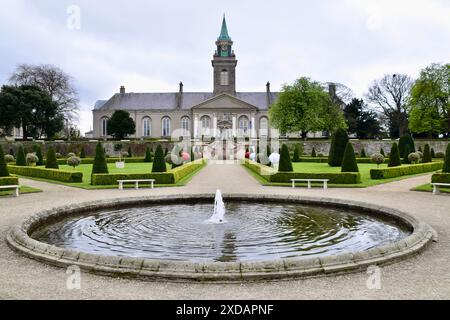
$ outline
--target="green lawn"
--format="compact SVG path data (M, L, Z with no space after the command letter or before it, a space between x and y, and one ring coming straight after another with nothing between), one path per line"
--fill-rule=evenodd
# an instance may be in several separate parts
M431 184L425 184L412 189L411 191L429 192L433 192L433 188ZM448 188L440 187L440 192L443 193L450 193L450 188Z
M390 179L376 180L372 180L370 177L370 170L378 168L376 164L358 164L359 170L360 170L362 183L361 184L347 185L336 185L330 184L330 187L360 188L363 188L372 186L410 178L416 176L425 175L431 173L424 173L416 175L404 176ZM293 163L294 170L295 172L314 173L340 173L342 168L338 167L331 167L325 163L311 163L303 162L301 163ZM251 174L254 177L263 185L276 186L293 186L289 183L271 183L267 181L267 180L248 169L247 169ZM379 166L382 168L387 168L387 164L384 164ZM301 182L297 185L302 186ZM306 187L306 183L302 184ZM322 186L320 183L318 186Z
M62 170L74 171L83 173L83 183L69 183L39 178L29 177L25 177L23 178L57 184L86 189L114 189L118 187L118 185L106 186L91 186L91 178L92 164L84 164L86 165L81 165L75 169L66 165L61 165L58 167ZM108 165L108 169L110 174L121 173L127 173L125 174L134 173L151 173L153 164L151 163L126 163L125 169L117 169L114 163ZM167 186L171 186L175 187L184 185L191 180L193 176L199 172L203 167L196 171L180 180L177 184L171 185L155 185L155 187ZM125 185L124 188L132 188L135 186L129 185ZM172 165L167 165L167 169L170 170Z
M42 190L26 186L21 186L20 189L20 194L35 193L42 192ZM14 190L9 191L9 190L5 191L0 191L0 197L6 196L10 196L13 194Z

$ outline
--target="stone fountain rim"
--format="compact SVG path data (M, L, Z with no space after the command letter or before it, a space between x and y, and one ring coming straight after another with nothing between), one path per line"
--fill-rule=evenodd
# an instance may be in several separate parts
M179 195L156 196L95 201L50 209L39 212L9 230L6 239L11 248L30 258L61 267L77 266L88 272L115 276L130 277L148 280L155 280L211 282L261 281L323 276L332 274L362 271L369 267L387 264L402 260L419 253L431 243L436 233L429 225L406 213L396 209L365 203L339 199L306 197L302 196L240 194L224 195L225 200L261 202L273 201L314 205L338 208L344 208L361 211L366 215L374 215L391 218L409 227L412 231L411 235L400 241L365 251L311 258L299 258L252 262L188 262L99 255L75 251L54 246L34 240L28 235L41 226L69 216L110 208L199 200L214 200L215 194L185 194Z

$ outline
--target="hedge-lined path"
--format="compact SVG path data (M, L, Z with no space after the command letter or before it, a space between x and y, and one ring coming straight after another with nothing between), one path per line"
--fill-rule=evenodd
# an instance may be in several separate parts
M302 188L296 189L281 187L263 187L241 167L236 165L211 165L202 170L186 187L133 190L85 190L23 179L20 183L42 189L44 193L23 195L19 198L6 197L0 199L0 235L3 239L9 227L42 209L76 203L122 197L138 197L146 195L213 192L220 187L224 193L293 194L303 194L307 196L346 199L384 205L405 211L429 223L439 233L439 242L418 256L382 268L382 290L368 290L366 284L369 276L364 272L323 278L267 283L225 284L181 284L162 282L144 282L106 277L82 273L82 290L69 291L66 287L67 276L64 269L55 268L26 258L11 251L4 240L0 242L0 298L49 299L224 299L321 299L333 298L342 299L348 298L353 299L375 298L384 299L429 299L450 298L450 279L449 275L450 257L450 195L434 196L430 193L411 192L407 190L429 180L429 176L423 176L365 189L330 189L326 191L318 189L308 190Z

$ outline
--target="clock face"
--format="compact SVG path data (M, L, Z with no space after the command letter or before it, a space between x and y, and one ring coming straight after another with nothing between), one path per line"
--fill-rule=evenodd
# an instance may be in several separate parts
M222 45L222 51L227 51L228 50L228 46L226 45Z

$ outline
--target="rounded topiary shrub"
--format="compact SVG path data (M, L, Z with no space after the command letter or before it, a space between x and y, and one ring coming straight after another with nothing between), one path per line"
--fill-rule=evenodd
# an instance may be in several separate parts
M419 163L419 162L421 158L419 152L414 152L409 154L408 159L411 164L415 164Z
M13 155L7 154L4 157L5 161L7 164L14 163L16 161Z
M35 145L33 148L35 154L38 158L38 161L36 163L37 166L43 166L44 164L44 160L42 152L41 147L40 145Z
M444 164L442 172L445 173L450 173L450 142L447 147L445 155Z
M96 147L96 152L91 176L94 174L108 174L109 172L106 159L104 150L101 143L98 143Z
M345 150L343 158L341 172L359 172L359 171L353 146L351 143L348 143Z
M3 149L0 145L0 177L8 177L9 175L9 173L4 153Z
M394 143L391 149L391 152L389 158L389 162L388 167L396 167L401 166L401 161L398 147L397 143Z
M155 156L153 164L152 171L153 173L166 172L167 170L164 152L162 146L160 145L159 144L155 152Z
M76 154L72 152L71 152L67 154L67 158L76 157Z
M377 164L378 168L381 164L383 164L385 160L385 157L380 153L376 153L371 156L371 161L376 164Z
M330 151L328 162L329 165L333 167L338 167L342 166L342 163L344 154L347 144L349 141L348 135L345 129L338 129L333 136Z
M77 167L81 164L81 160L80 158L76 156L73 156L69 158L68 157L67 164L75 169Z
M26 155L26 161L28 166L31 166L36 165L39 160L39 158L35 155L37 154L31 153L30 153Z
M283 144L281 150L279 168L279 172L293 172L293 168L290 156L289 150L287 146L288 145Z
M16 166L25 166L27 165L26 160L25 151L24 153L24 148L21 146L20 145L17 155L16 162Z
M47 152L46 163L46 168L51 169L59 169L59 167L56 155L55 149L52 147L50 147Z

